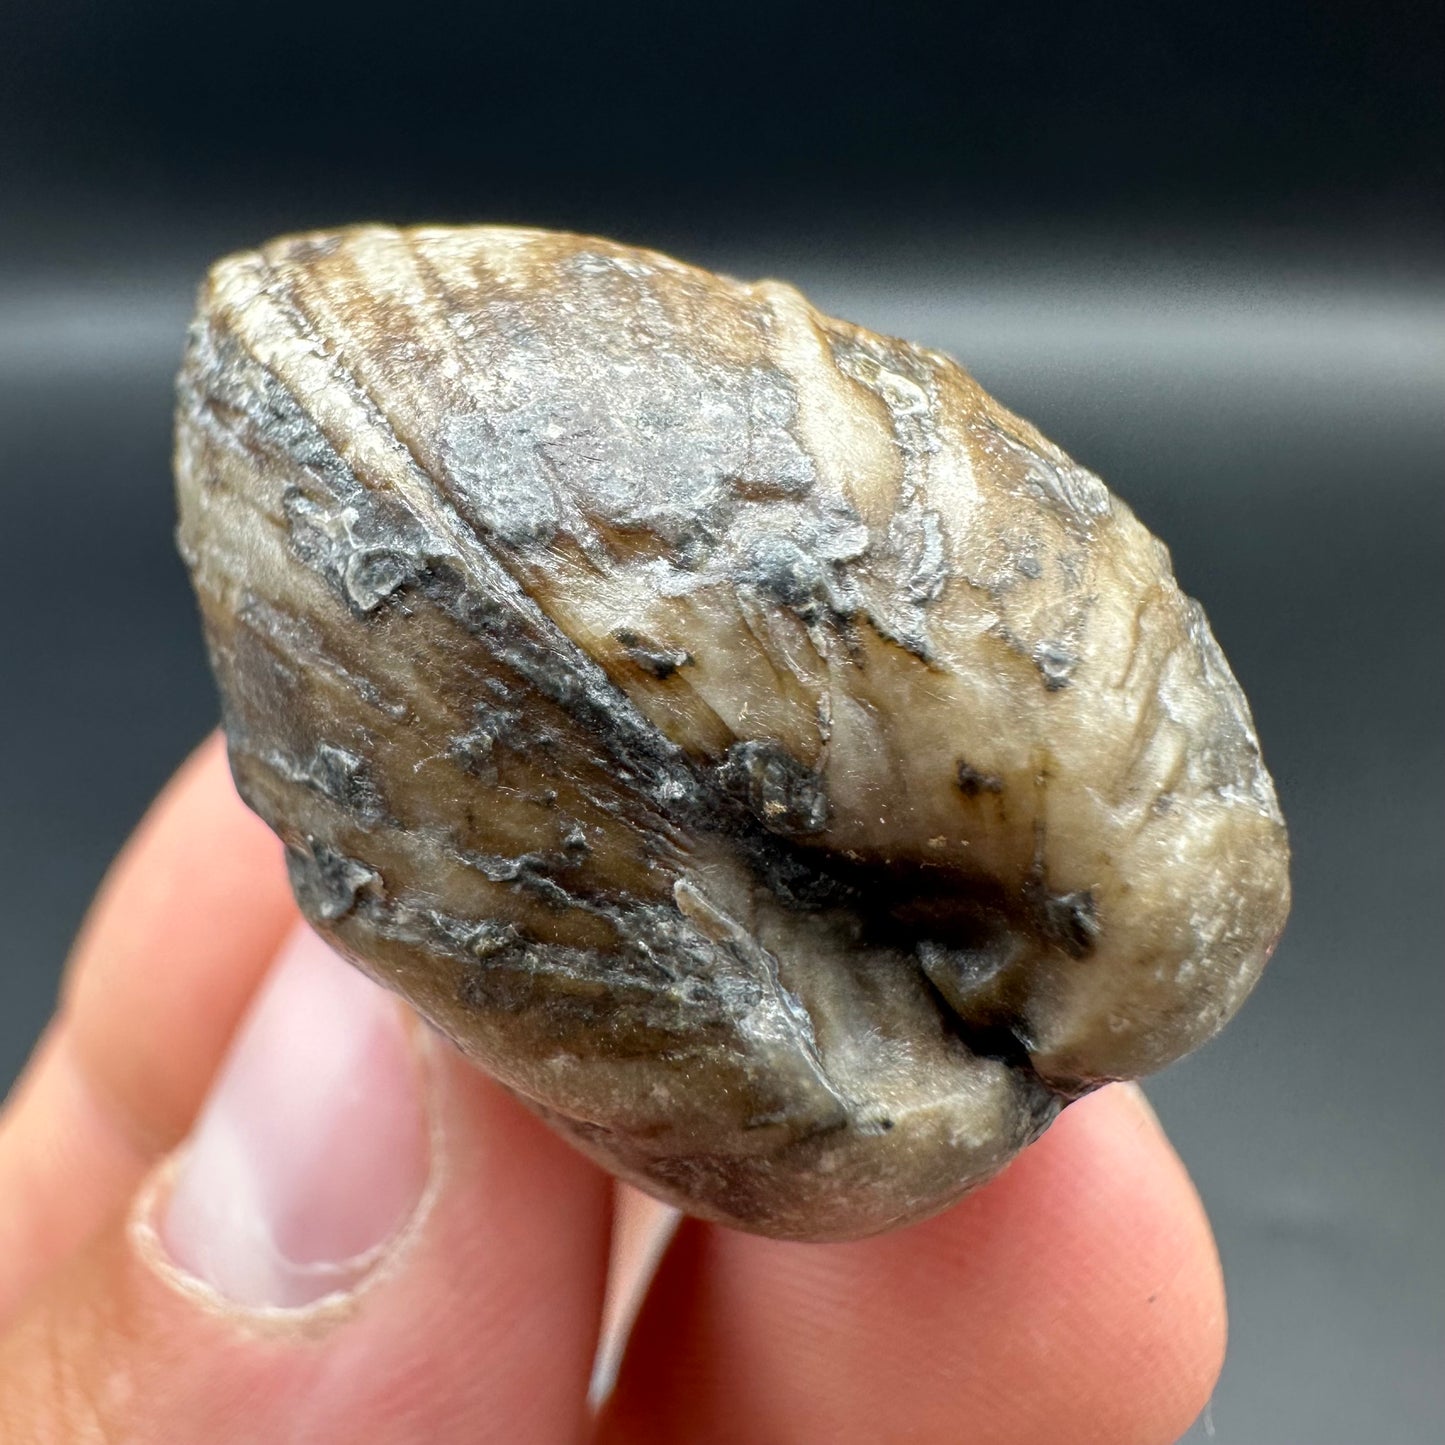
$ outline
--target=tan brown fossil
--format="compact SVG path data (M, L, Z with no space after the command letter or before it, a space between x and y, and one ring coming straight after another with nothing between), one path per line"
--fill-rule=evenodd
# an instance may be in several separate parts
M1198 607L1175 588L1166 551L1100 482L988 396L949 357L821 316L786 284L743 284L606 241L529 230L364 228L283 239L212 270L181 374L177 447L181 546L198 592L240 792L286 841L297 898L311 921L368 972L407 997L475 1059L606 1166L693 1213L782 1237L839 1238L874 1232L934 1212L997 1170L1080 1091L1159 1068L1211 1036L1243 1001L1288 911L1286 834L1243 699Z

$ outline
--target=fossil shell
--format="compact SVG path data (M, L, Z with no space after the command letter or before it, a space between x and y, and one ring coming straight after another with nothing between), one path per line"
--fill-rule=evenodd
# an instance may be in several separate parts
M949 357L819 315L788 285L742 283L605 241L531 230L364 228L283 239L212 269L181 375L177 448L181 545L198 594L241 795L285 840L295 892L308 918L367 972L404 995L478 1062L604 1165L693 1213L785 1238L849 1238L929 1215L992 1174L1083 1090L1161 1067L1214 1034L1247 994L1283 925L1288 897L1286 833L1243 699L1197 605L1177 591L1166 550L1102 484L989 396Z

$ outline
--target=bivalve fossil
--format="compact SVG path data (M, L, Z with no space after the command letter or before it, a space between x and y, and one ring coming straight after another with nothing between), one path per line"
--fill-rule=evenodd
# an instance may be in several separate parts
M1286 833L1246 705L1199 607L1177 590L1166 550L1101 483L988 395L948 356L821 316L789 285L739 282L607 241L532 230L367 227L287 238L219 262L205 286L178 387L179 540L198 595L239 791L284 840L297 900L319 930L593 1158L691 1213L774 1236L819 1240L865 1235L929 1215L990 1176L1084 1091L1163 1066L1211 1036L1244 1000L1280 932L1288 906Z

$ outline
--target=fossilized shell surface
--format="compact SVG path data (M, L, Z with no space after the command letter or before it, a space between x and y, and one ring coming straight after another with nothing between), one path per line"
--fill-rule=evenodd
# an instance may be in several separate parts
M1245 704L1198 606L1176 590L1166 550L1101 483L989 396L949 357L819 315L788 285L741 283L604 241L528 230L365 228L285 239L217 264L205 288L180 381L177 457L182 546L199 597L239 789L286 842L296 895L310 920L371 975L401 992L483 1066L608 1167L694 1213L783 1237L837 1238L874 1232L933 1212L994 1172L1090 1085L1155 1070L1211 1036L1248 993L1283 923L1288 897L1286 835Z

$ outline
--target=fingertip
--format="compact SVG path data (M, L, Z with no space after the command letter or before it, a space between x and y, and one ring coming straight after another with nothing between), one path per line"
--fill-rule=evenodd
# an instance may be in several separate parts
M994 1182L922 1228L916 1239L900 1235L898 1249L971 1282L976 1307L992 1326L988 1344L995 1382L1012 1401L1014 1419L999 1439L1107 1445L1157 1445L1182 1435L1207 1403L1222 1366L1227 1330L1223 1275L1211 1227L1192 1181L1142 1091L1135 1085L1115 1085L1077 1102ZM988 1241L986 1258L978 1261L979 1241Z
M923 1442L955 1440L964 1426L981 1445L1159 1445L1180 1435L1209 1397L1224 1350L1224 1302L1217 1255L1199 1200L1177 1156L1137 1092L1113 1087L1069 1108L1047 1135L990 1184L944 1214L908 1230L851 1244L800 1247L692 1225L682 1231L643 1310L612 1406L609 1439L645 1438L646 1421L662 1438L719 1441L737 1437L860 1442L903 1435ZM741 1405L735 1381L752 1381Z
M1074 1104L1047 1135L974 1201L965 1201L961 1226L988 1230L1007 1250L1037 1252L1033 1263L1015 1253L1010 1265L1040 1293L1054 1281L1051 1321L1058 1337L1075 1343L1052 1360L1035 1357L1034 1373L1052 1370L1036 1437L1113 1445L1146 1445L1175 1440L1188 1429L1210 1398L1221 1369L1228 1335L1223 1272L1213 1234L1197 1190L1141 1089L1118 1084ZM1054 1434L1067 1418L1074 1434Z

